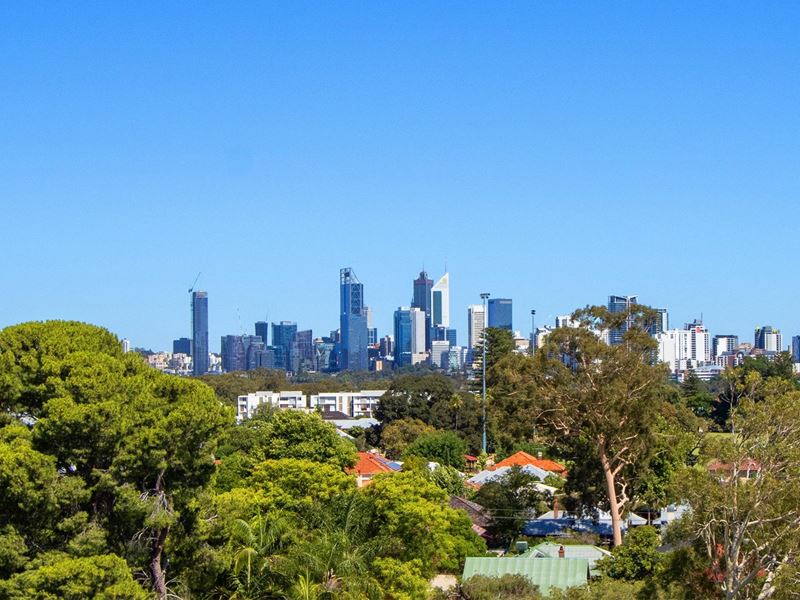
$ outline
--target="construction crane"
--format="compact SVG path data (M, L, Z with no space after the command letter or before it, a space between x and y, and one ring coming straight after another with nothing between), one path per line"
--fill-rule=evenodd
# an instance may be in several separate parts
M194 281L188 291L190 294L194 291L194 288L201 274L199 271Z

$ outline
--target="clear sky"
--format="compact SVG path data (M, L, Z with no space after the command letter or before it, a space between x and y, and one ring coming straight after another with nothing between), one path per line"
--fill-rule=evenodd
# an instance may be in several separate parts
M338 269L350 265L362 281L381 336L390 332L393 309L410 302L413 281L423 264L435 280L447 266L452 276L451 313L462 343L466 338L466 307L483 291L514 299L515 327L528 333L532 307L539 325L582 305L605 303L609 294L638 294L641 301L669 309L673 326L703 315L712 333L736 333L751 342L754 325L773 324L787 337L800 333L796 253L800 211L800 8L798 2L523 2L83 2L3 2L0 11L0 326L52 317L101 323L136 345L168 350L172 338L189 335L189 287L200 270L198 287L209 292L211 349L219 349L219 335L251 330L255 319L293 320L321 335L338 326Z

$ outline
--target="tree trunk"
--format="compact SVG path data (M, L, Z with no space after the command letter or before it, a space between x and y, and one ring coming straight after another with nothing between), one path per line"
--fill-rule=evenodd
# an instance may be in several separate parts
M150 567L154 590L162 600L167 597L167 592L165 574L162 567L161 559L166 539L169 529L165 527L158 530L152 546L151 553Z
M622 545L622 537L620 513L616 490L616 483L612 468L609 462L605 449L600 447L600 460L605 478L611 516L612 524L613 542L615 547Z

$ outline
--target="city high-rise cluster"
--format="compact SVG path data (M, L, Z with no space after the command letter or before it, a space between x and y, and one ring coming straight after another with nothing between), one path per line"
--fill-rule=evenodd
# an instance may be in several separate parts
M578 326L569 315L556 316L552 324L535 327L535 310L531 310L531 334L527 338L514 328L512 299L480 294L481 302L467 305L467 331L463 345L458 345L457 330L451 326L450 274L446 272L434 281L424 269L412 280L410 304L398 306L393 314L392 331L380 337L373 323L373 314L365 299L365 287L350 267L339 270L339 326L327 335L314 337L311 329L300 329L295 321L255 322L253 334L229 334L221 337L219 354L211 353L209 347L209 305L207 292L191 289L191 338L174 339L172 353L155 353L147 358L156 367L175 373L200 375L211 372L243 371L263 368L283 370L290 373L383 370L425 365L447 372L470 370L476 366L474 351L482 342L486 327L506 330L511 334L516 352L529 353L542 345L547 335L557 328ZM785 349L780 331L768 325L756 327L752 343L740 343L738 336L730 334L711 335L701 318L677 328L670 328L668 311L660 308L647 330L657 342L657 359L667 364L672 375L679 380L691 372L703 379L711 379L725 369L740 365L747 357L760 356L772 359ZM639 301L637 296L610 295L606 306L611 313L629 312ZM608 331L595 332L611 345L621 343L629 322ZM794 336L789 349L795 363L800 365L800 336Z

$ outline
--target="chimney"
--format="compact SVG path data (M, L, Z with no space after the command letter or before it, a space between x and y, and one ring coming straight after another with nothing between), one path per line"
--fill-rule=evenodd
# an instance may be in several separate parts
M558 557L561 558L565 558L565 550L563 545L562 544L559 548L558 553Z
M558 498L554 496L553 503L553 518L558 520L559 516L559 509Z

